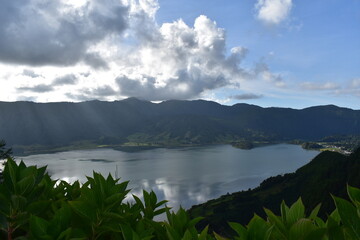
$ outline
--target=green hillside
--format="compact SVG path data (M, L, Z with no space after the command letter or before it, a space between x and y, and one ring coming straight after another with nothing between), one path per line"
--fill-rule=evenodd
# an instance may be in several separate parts
M288 204L293 204L300 196L308 210L314 209L318 203L323 203L318 215L325 217L332 212L335 207L330 194L342 197L346 197L346 184L360 188L360 147L354 153L349 156L345 156L334 152L322 152L309 163L298 170L294 173L269 178L262 182L260 186L252 190L239 192L223 196L219 198L191 208L189 212L192 217L196 217L200 216L205 217L197 227L202 228L209 224L211 229L219 233L228 233L230 228L227 222L238 222L242 224L247 224L256 212L259 216L265 217L264 207L271 210L276 214L280 214L280 206L282 199Z

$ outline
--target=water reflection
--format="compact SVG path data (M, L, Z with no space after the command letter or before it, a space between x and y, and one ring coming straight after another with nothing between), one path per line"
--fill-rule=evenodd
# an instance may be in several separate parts
M256 187L261 181L270 176L294 171L312 159L318 153L314 151L307 151L298 146L282 144L246 150L241 150L226 145L191 148L165 149L155 149L136 152L124 152L107 149L62 152L51 154L34 155L20 158L28 164L41 166L48 165L48 170L54 179L59 179L71 182L78 180L82 182L86 181L86 176L92 176L93 171L99 172L105 175L111 174L117 177L121 177L121 181L130 181L129 186L132 190L127 199L132 202L131 193L142 197L142 189L149 191L153 190L157 195L159 200L169 200L168 205L178 210L179 206L187 208L225 194Z

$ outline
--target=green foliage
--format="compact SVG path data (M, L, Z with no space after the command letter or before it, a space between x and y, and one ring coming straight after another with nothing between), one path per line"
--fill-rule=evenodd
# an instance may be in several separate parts
M139 240L156 239L212 239L205 228L199 235L194 225L201 219L190 219L188 213L182 208L176 213L171 212L165 205L166 201L158 201L157 196L153 191L149 192L143 191L143 200L133 194L134 202L124 202L126 197L130 190L126 188L129 182L121 182L110 175L106 178L99 173L93 172L93 177L87 177L87 181L82 185L77 181L71 184L64 181L54 181L47 175L45 167L27 166L22 162L18 164L9 157L3 173L4 178L0 185L0 239L26 239L47 240L90 239L94 240L109 239ZM166 213L168 217L168 222L156 222L153 217Z
M162 240L204 240L208 239L225 240L228 239L216 233L210 233L207 226L199 232L196 227L201 218L190 218L188 213L182 207L176 212L172 212L165 205L166 201L159 202L155 193L143 191L143 200L133 194L134 202L126 202L125 198L130 191L127 187L128 182L121 182L110 175L105 177L98 173L94 172L92 177L87 177L87 181L82 185L77 181L71 184L63 181L58 182L51 179L47 173L45 167L27 166L22 162L18 164L9 157L5 166L3 180L0 184L0 239L58 240L83 239L100 240L104 239L143 240L157 239ZM280 216L265 208L266 218L262 218L255 214L251 220L246 226L234 222L228 223L236 234L230 239L242 240L360 240L360 189L348 186L347 190L350 201L333 196L336 208L325 221L318 216L320 205L316 206L308 215L301 198L289 207L283 201L280 206ZM167 221L155 221L154 217L166 213Z
M230 223L231 228L239 235L233 238L237 240L261 240L265 239L274 240L346 240L360 240L360 191L359 189L348 186L348 192L351 202L341 198L333 197L337 208L328 218L325 222L317 216L321 205L315 207L308 217L305 216L305 208L300 197L290 208L283 201L280 207L281 209L281 215L277 216L272 211L265 209L267 217L267 221L255 215L246 227L236 223Z

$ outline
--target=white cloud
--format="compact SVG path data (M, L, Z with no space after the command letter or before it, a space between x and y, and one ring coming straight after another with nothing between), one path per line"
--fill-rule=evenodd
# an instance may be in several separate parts
M3 79L9 79L6 89L0 89L0 93L13 94L10 100L25 99L35 99L39 101L79 101L92 99L113 100L133 96L151 100L184 99L196 98L210 91L224 87L237 87L245 80L261 78L277 86L283 84L281 76L270 71L265 63L261 69L249 69L241 66L248 53L247 47L235 46L227 53L225 30L217 26L216 22L203 15L196 18L192 27L180 19L174 22L158 25L155 18L159 5L157 0L82 0L76 3L68 0L59 0L49 1L45 5L43 0L24 0L21 4L15 1L8 1L4 4L9 11L0 8L0 50L0 70L4 67L6 71L0 71Z
M356 78L358 79L353 79L350 84L351 89L352 88L355 88L360 89L360 78Z
M292 8L292 0L258 0L256 6L255 6L257 13L256 11L256 16L258 19L266 24L272 25L276 25L279 24L287 18Z
M342 88L336 89L335 88L334 94L337 95L351 95L356 97L360 97L360 78L355 78L351 80Z
M159 37L156 41L148 42L127 56L130 61L138 64L132 65L124 66L123 71L116 79L121 94L127 96L135 96L150 100L181 99L185 99L197 97L204 91L218 88L228 85L236 85L250 74L239 66L246 54L247 50L241 47L236 47L232 49L230 56L226 56L225 42L226 42L224 29L218 28L215 22L202 15L196 19L193 28L187 25L181 19L172 23L166 23L156 30Z
M301 90L305 90L311 92L317 92L320 94L324 93L333 97L339 97L343 96L352 97L360 97L360 79L358 78L354 78L354 79L346 81L345 80L340 83L333 82L327 81L329 82L304 82L299 85L299 86Z
M268 65L262 61L258 63L257 63L254 71L254 76L258 76L260 79L273 85L278 88L282 88L286 87L286 84L280 74L271 72Z
M340 88L341 87L337 84L332 82L319 83L311 82L303 82L305 83L301 83L300 85L303 90L308 90L312 91L317 90L335 90Z

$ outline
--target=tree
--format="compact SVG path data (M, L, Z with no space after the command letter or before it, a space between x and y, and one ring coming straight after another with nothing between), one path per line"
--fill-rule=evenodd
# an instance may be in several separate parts
M6 159L10 157L11 157L12 153L12 149L11 148L7 149L5 146L6 144L4 140L0 140L0 160L2 159Z

